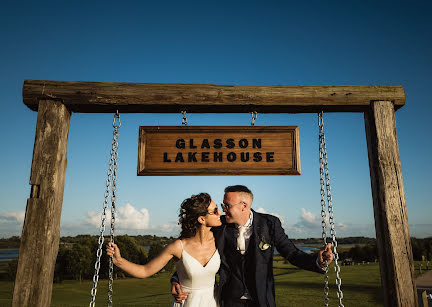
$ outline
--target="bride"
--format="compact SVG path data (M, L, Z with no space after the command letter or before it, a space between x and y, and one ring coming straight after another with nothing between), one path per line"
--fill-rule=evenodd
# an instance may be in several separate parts
M181 231L179 239L167 245L159 255L148 263L144 265L139 265L122 258L118 246L114 243L108 243L106 251L108 255L113 257L113 263L122 270L131 275L138 278L146 278L160 271L172 258L176 259L176 267L181 287L184 291L188 293L187 298L181 303L173 302L172 307L182 306L186 307L214 307L218 306L217 299L215 296L215 277L220 265L220 256L215 245L215 240L210 227L221 226L220 213L216 204L211 199L210 195L206 193L201 193L197 195L193 195L182 202L179 217L179 221L181 225Z

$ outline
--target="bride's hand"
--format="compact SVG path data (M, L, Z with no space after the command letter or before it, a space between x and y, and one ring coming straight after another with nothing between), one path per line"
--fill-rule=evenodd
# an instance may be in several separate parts
M121 262L121 257L120 250L116 244L111 242L109 242L106 249L107 255L113 258L113 262L116 266L117 265Z
M172 294L174 297L177 303L182 303L187 297L189 293L187 292L183 292L179 283L175 282L172 282Z

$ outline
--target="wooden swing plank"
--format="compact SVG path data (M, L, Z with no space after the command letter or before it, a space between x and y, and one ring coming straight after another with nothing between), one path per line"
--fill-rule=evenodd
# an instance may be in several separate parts
M23 87L23 101L32 110L37 111L39 100L47 99L62 101L70 111L85 113L111 113L117 110L121 113L177 113L181 111L200 113L239 113L256 111L262 113L314 113L322 111L341 112L364 112L368 110L371 101L384 100L392 102L397 110L405 104L405 94L402 86L243 86L200 84L172 84L138 83L94 82L62 81L34 80L25 80Z

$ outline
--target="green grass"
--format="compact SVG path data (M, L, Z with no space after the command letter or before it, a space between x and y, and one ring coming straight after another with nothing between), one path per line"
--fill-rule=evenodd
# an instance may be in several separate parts
M323 275L305 271L280 261L275 261L274 266L276 301L277 307L292 306L299 306L303 307L322 306L324 297L323 290ZM169 284L170 273L161 273L156 276L144 280L131 278L120 279L114 281L114 293L113 298L114 306L170 306L172 300L170 282ZM341 267L342 287L344 297L343 302L345 306L367 307L376 306L383 306L383 298L380 279L379 266L376 262L370 264L346 266ZM58 307L89 306L92 281L63 281L62 284L53 284L52 307ZM11 306L13 287L13 283L8 281L0 281L0 306ZM107 305L107 280L99 280L96 304L99 306ZM332 266L329 274L330 298L330 306L337 306L338 300L336 295L335 274Z
M290 265L283 265L278 262L275 266L276 302L276 306L320 306L324 305L324 276L322 275L298 269ZM343 302L345 306L367 307L372 306L383 306L383 297L381 287L379 268L378 264L374 264L364 265L342 266L340 275L342 279ZM329 306L338 306L337 289L335 282L335 273L332 265L329 271Z
M276 288L276 306L318 306L323 305L323 275L300 270L289 264L285 264L281 261L275 261L274 269ZM122 279L114 281L114 306L170 306L172 299L169 281L171 273L161 273L157 276L143 280L131 278ZM344 306L383 306L383 298L381 293L379 269L378 264L374 264L342 267L342 289L344 293ZM53 284L52 307L88 306L90 299L90 291L93 284L89 281L64 281L62 284ZM12 298L12 282L0 281L0 306L10 306ZM107 280L99 280L96 305L107 305ZM337 306L335 275L332 269L329 276L330 292L330 306Z
M13 282L9 281L0 281L0 306L11 306L13 291Z
M170 306L172 301L171 290L169 281L171 274L167 273L161 273L158 276L146 279L141 279L127 278L114 281L113 292L113 306ZM55 284L53 288L52 302L51 306L59 307L88 306L91 297L90 292L93 284L89 281L80 283L76 281L66 281L61 284ZM102 306L107 304L107 280L101 280L98 285L97 297L96 304Z
M157 276L146 279L140 279L128 278L115 280L113 288L114 293L113 298L114 306L118 307L125 306L170 306L172 300L170 282L171 273L161 273ZM70 281L64 281L60 284L54 284L53 286L51 306L56 307L63 307L88 306L90 301L92 285L92 281L85 281L81 282L68 280ZM0 281L0 306L11 306L13 289L13 283L8 281ZM99 280L98 287L96 305L101 306L107 305L107 292L108 280Z

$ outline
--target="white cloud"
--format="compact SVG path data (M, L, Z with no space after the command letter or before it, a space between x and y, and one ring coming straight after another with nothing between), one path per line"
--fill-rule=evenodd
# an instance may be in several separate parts
M153 234L161 236L178 236L180 228L176 221L168 221L159 225L150 225L150 214L146 208L137 209L130 204L118 208L116 223L116 234L142 235L144 230L146 234ZM298 222L293 225L285 225L284 227L288 235L293 238L305 238L312 237L317 238L321 237L321 217L319 213L315 214L303 207L298 217ZM95 235L99 234L99 229L101 221L100 216L100 212L88 211L85 222L79 221L61 221L61 235L68 235L72 236L80 234L91 234ZM0 237L8 237L16 235L21 235L22 227L25 216L25 211L17 211L15 212L0 213ZM337 238L341 237L358 236L375 237L375 228L372 220L370 224L348 224L336 222L335 229ZM430 237L432 233L432 224L410 224L410 235L419 238ZM268 213L264 208L260 207L255 211L270 214L277 216L284 224L284 217L276 213ZM110 211L107 209L107 221L106 219L107 230L109 230L110 218ZM327 235L330 236L330 230L327 217Z
M321 222L316 218L316 215L302 207L301 212L300 224L307 228L314 228L319 227Z
M289 236L298 237L321 237L322 230L321 223L321 216L318 216L309 211L304 208L301 209L301 214L297 223L291 226L285 225L285 220L283 216L279 214L275 213L271 213L267 212L264 208L260 207L255 210L260 213L264 213L273 215L279 218L282 224L286 230ZM351 228L346 225L342 223L336 223L335 228L337 232L336 234L340 233L346 233ZM328 236L330 236L330 229L327 215L325 219L326 221L327 229Z
M167 224L163 224L158 227L157 228L163 232L169 234L178 233L180 229L180 226L176 223L165 223Z
M25 211L18 211L16 212L10 212L4 213L0 215L0 219L8 221L12 221L16 222L22 226L25 216Z
M145 230L150 228L149 222L150 218L150 215L147 209L145 208L138 210L130 204L128 203L124 206L118 208L115 221L116 229L125 230ZM93 211L86 211L87 216L86 221L87 223L96 227L100 227L101 223L101 213L97 213ZM107 215L105 223L108 226L111 222L111 214L110 210L107 210L106 215Z
M87 215L86 222L91 225L97 227L101 224L101 219L100 214L95 212L96 211L87 211L86 214ZM107 223L106 220L105 223Z
M25 211L18 211L14 212L9 212L0 214L0 237L4 237L17 236L21 235L24 220L25 216Z
M301 212L299 217L299 221L289 228L289 232L293 235L297 237L321 237L322 229L321 223L322 219L320 215L317 215L306 209L302 207ZM336 222L335 225L336 235L339 236L342 234L342 236L353 236L353 229L344 223ZM327 235L330 236L330 229L328 213L325 218Z
M283 226L285 222L284 216L281 215L276 213L271 213L267 212L264 208L260 207L256 209L256 212L268 214L275 216L279 218L282 224Z
M118 208L118 227L122 229L126 229L143 230L149 228L149 222L150 216L148 210L145 208L140 209L139 211L132 206L132 205L128 203L123 207Z

